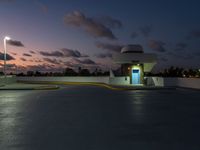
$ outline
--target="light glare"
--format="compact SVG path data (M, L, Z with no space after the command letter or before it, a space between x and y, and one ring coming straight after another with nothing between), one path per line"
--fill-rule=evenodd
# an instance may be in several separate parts
M10 40L11 38L7 36L6 35L4 39L6 40Z

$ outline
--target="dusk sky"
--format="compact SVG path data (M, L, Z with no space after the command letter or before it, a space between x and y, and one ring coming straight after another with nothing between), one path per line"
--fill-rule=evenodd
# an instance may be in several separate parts
M12 38L7 48L10 61L7 62L11 68L16 66L23 71L31 70L50 71L59 71L67 67L77 68L79 66L86 68L93 69L99 67L107 71L110 67L117 68L113 63L112 58L113 53L119 53L122 46L129 44L139 44L143 46L145 53L156 53L158 56L158 64L155 69L157 70L168 67L172 65L174 66L200 68L200 0L168 0L164 1L158 0L125 0L121 1L113 0L0 0L0 37L2 37L2 41L0 44L0 52L1 66L3 63L3 38L7 35Z

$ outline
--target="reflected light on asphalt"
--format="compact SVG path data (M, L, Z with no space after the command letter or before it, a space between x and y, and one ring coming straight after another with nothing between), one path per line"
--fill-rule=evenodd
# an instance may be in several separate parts
M132 114L133 118L136 123L141 123L145 121L145 107L146 105L144 104L145 98L145 93L135 92L130 95L131 97L131 105L132 103L131 107L132 105L131 111L132 109Z
M11 141L15 141L16 143L16 132L18 132L19 128L18 128L21 123L20 120L20 112L23 111L23 106L20 105L19 101L21 101L25 98L22 97L26 95L26 92L24 93L19 92L15 91L0 91L0 130L0 138L3 142L4 143L8 143ZM1 146L5 146L6 145L1 145L0 143Z

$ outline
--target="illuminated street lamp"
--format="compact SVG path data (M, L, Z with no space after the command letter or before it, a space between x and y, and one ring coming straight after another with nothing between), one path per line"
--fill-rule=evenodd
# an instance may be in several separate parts
M4 76L6 79L6 59L7 59L6 57L7 53L6 55L7 51L7 40L8 42L11 38L7 36L5 36L4 39Z

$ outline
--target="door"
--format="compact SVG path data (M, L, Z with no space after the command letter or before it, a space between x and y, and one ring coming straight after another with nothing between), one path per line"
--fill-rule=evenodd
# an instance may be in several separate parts
M137 69L133 69L132 72L132 84L140 84L140 71Z

